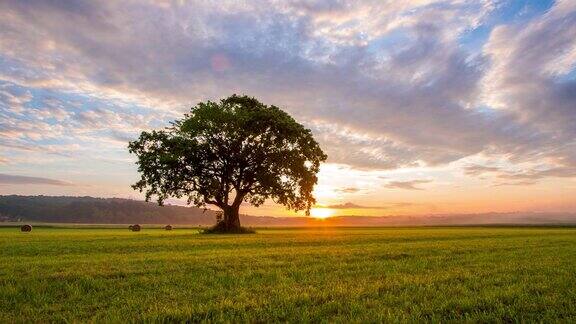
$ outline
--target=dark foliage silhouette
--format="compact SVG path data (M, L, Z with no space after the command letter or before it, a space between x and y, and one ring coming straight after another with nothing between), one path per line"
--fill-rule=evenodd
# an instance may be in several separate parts
M75 223L98 224L171 224L204 225L212 223L215 217L215 212L209 211L193 207L167 206L160 207L155 204L141 201L114 198L72 197L30 196L23 196L12 195L8 196L0 196L0 221L26 221L48 223Z

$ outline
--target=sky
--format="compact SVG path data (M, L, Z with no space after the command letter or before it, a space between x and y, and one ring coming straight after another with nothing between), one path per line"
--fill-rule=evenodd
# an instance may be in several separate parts
M175 1L147 0L105 1L57 0L35 1L5 0L0 2L0 194L32 194L140 198L144 197L129 187L138 179L136 159L127 152L127 143L144 130L160 129L201 101L221 99L235 93L253 96L263 102L281 107L313 132L328 157L319 174L316 215L389 215L503 212L561 212L576 211L576 1L433 0L315 1L292 0L270 1ZM276 216L294 215L269 201L259 208L243 206L241 213Z

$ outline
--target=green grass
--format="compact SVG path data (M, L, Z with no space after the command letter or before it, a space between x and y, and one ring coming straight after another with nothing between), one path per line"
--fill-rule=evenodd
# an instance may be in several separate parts
M15 228L0 228L0 322L94 321L101 322L150 321L302 322L449 321L572 321L576 321L576 228L466 228L262 229L255 235L199 235L195 229L177 229L170 231L144 228L142 232L134 233L124 229L35 228L30 234L21 233Z

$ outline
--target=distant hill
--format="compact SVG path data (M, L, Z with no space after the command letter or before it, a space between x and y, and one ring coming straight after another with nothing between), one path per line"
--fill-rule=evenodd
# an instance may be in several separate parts
M0 196L0 220L11 221L21 220L54 223L118 224L142 223L147 224L188 224L192 225L211 224L215 223L215 212L194 207L164 206L159 206L155 203L125 199L111 198L77 197L57 196L23 196L11 195L9 196Z
M117 224L131 224L135 223L148 224L214 225L216 212L193 207L187 207L167 205L161 206L151 202L114 198L34 196L25 196L9 195L0 197L0 221L21 221L51 223ZM347 216L333 217L322 220L305 217L265 217L241 215L242 224L248 226L285 226L289 227L312 226L432 226L455 225L491 225L495 224L510 225L576 225L576 213L485 213L481 214L461 214L367 217L369 216Z

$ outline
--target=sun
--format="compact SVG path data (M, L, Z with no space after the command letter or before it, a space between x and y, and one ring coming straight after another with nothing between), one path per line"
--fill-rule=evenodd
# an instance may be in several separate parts
M315 218L322 219L328 218L334 215L334 210L327 208L312 208L310 211L310 215Z

